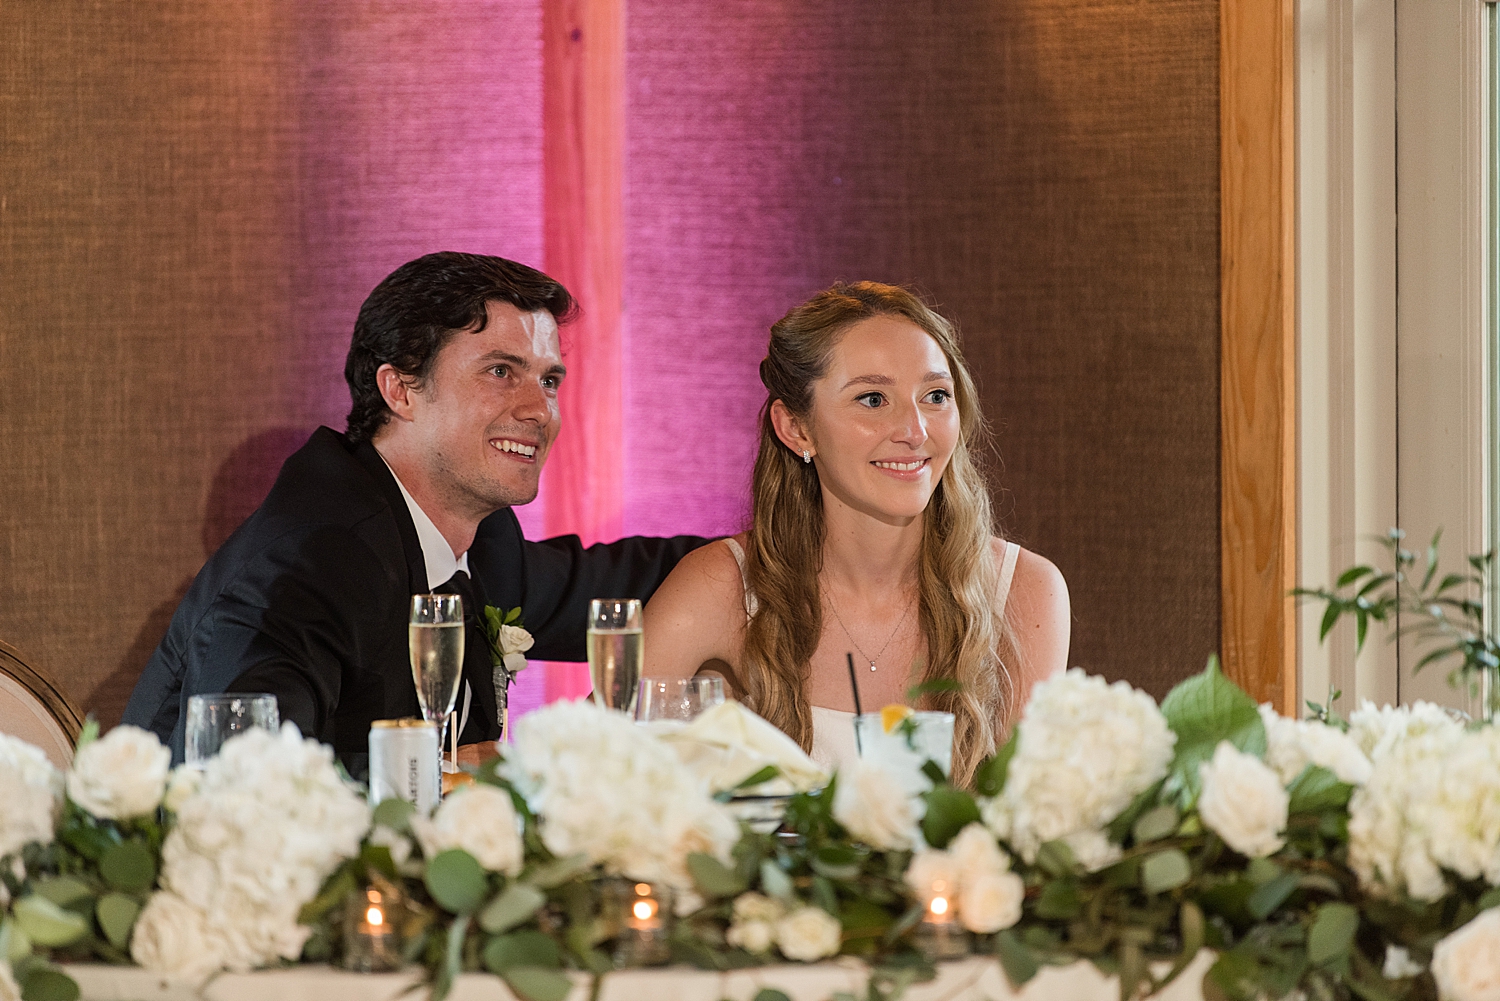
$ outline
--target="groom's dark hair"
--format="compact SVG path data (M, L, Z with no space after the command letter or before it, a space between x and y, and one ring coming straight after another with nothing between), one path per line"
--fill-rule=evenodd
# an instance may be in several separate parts
M536 269L499 257L453 252L436 252L404 264L376 286L360 309L344 368L352 402L347 422L347 437L354 442L370 440L391 416L376 380L376 372L386 363L421 383L429 375L434 358L451 337L460 330L479 332L488 324L487 303L492 300L508 302L524 313L546 308L561 325L577 313L576 302L562 284Z

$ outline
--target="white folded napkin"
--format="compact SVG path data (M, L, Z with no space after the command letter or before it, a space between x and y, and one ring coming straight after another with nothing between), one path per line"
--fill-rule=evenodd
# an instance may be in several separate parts
M750 795L783 795L814 790L827 784L829 777L788 735L738 702L727 701L706 711L684 727L661 732L661 738L673 746L685 763L709 783L714 792L727 791L770 764L780 771L775 779L737 792Z

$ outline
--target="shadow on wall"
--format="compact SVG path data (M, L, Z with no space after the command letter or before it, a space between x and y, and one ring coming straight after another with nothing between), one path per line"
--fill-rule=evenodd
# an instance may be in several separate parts
M310 430L282 426L258 433L235 448L217 470L208 493L201 532L205 559L215 553L266 498L287 458L308 441ZM104 714L95 709L105 730L115 725L143 669L163 637L174 613L195 578L189 577L181 581L169 597L152 609L137 631L127 651L89 700L91 706L108 707Z

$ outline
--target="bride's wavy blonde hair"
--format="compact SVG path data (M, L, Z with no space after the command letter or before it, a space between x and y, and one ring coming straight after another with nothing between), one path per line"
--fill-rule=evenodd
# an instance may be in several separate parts
M753 475L753 509L745 571L747 588L756 595L760 607L747 626L738 677L747 704L810 750L812 740L811 710L803 687L824 627L819 585L825 528L817 469L778 440L770 418L771 404L778 399L803 422L811 416L813 383L825 375L833 348L856 322L880 315L907 319L929 334L948 358L960 420L960 439L924 514L918 569L919 620L928 648L920 680L951 679L960 682L960 691L929 693L922 706L955 714L954 783L969 786L977 765L996 748L997 732L1008 729L1011 717L1015 644L1006 618L995 606L999 570L991 556L992 514L988 490L971 452L986 432L974 384L962 357L954 327L907 289L873 282L834 285L788 313L772 327L768 353L759 370L769 395L760 415L759 447Z

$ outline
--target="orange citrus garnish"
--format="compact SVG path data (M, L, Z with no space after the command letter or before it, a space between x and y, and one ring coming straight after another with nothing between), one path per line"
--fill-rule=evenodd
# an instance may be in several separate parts
M893 733L902 721L913 715L913 710L908 706L900 704L885 705L880 711L881 722L884 732L888 734Z

